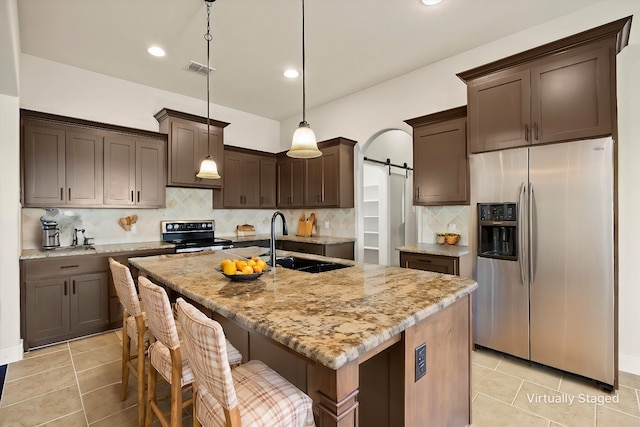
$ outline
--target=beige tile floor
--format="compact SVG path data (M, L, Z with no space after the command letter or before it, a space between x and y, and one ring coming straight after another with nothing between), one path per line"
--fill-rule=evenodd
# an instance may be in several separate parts
M65 343L27 353L24 360L9 365L4 389L0 403L0 426L43 426L58 427L93 426L136 426L137 406L134 380L130 378L128 398L124 402L119 400L121 343L120 330ZM486 350L480 350L473 353L473 427L524 426L557 427L562 426L630 427L640 425L640 376L621 373L619 390L614 394L604 393L589 383L544 367L532 367L527 363ZM184 411L183 425L190 426L192 422L189 409Z

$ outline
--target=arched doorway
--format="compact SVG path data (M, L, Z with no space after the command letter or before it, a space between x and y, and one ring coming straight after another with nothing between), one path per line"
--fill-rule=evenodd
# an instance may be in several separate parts
M417 242L415 213L412 204L413 174L412 176L413 154L412 137L406 131L395 129L388 129L375 134L363 147L360 153L362 165L362 183L360 205L360 212L362 212L362 224L360 234L363 262L387 265L399 265L399 257L395 247ZM387 159L392 166L385 165ZM406 163L409 169L401 167Z

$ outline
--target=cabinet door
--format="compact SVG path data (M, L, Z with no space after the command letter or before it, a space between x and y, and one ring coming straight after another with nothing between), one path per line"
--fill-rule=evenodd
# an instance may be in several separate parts
M276 208L276 159L260 159L260 207L267 208Z
M195 185L196 181L197 166L195 164L196 160L199 156L198 137L200 130L195 124L186 121L171 119L170 164L168 180L168 185L183 186Z
M546 62L531 69L532 105L531 117L533 132L532 143L545 143L608 135L611 133L611 125L609 57L609 49L604 47L599 49L579 54L569 52L558 57L552 62Z
M42 126L25 120L23 140L24 152L24 200L25 206L58 206L67 202L64 189L66 188L65 167L65 131L59 128Z
M468 112L470 132L469 139L470 152L475 153L529 145L530 141L529 133L530 111L530 73L528 69L521 71L507 71L499 72L481 83L468 86Z
M124 136L109 136L105 139L104 154L104 205L121 205L123 206L135 204L135 197L134 193L136 185L136 161L135 139Z
M70 329L69 308L69 300L70 284L68 278L53 278L26 283L26 299L25 303L26 317L26 338L30 347L40 345L49 337L53 337L67 333Z
M135 159L136 169L136 177L135 181L136 193L136 205L143 207L164 207L166 198L166 149L163 141L139 140L136 143L136 154Z
M307 160L305 179L306 187L304 205L310 207L322 206L323 186L323 165L324 153L323 156Z
M302 159L297 159L285 157L279 157L277 163L277 168L278 172L277 181L277 206L289 208L298 207L302 207L304 203L304 169L305 161Z
M242 156L238 153L227 150L224 156L224 168L226 172L226 184L223 190L223 203L225 208L239 208L243 207L243 161Z
M109 307L108 288L108 272L97 273L75 276L70 277L70 325L72 331L94 328L108 324L109 319L108 312Z
M320 191L319 206L328 207L337 207L339 203L340 190L339 183L340 170L339 169L339 145L322 149L323 155L317 159L321 159L321 186Z
M67 203L73 205L102 205L103 201L103 135L87 131L74 131L66 130L66 169Z
M466 153L466 118L458 118L435 124L416 127L414 131L414 205L469 204L469 183L468 160Z
M244 155L242 166L243 184L243 207L248 208L255 208L260 207L260 159L258 156L248 155Z

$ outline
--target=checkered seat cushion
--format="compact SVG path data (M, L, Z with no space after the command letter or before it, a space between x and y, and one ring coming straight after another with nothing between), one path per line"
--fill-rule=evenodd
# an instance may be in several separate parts
M312 409L312 401L308 396L260 361L251 361L232 370L229 367L223 330L220 325L180 298L177 302L178 308L178 318L183 330L185 347L195 376L196 392L196 415L202 424L208 426L226 426L225 419L240 420L242 426L287 427L306 427L315 426Z

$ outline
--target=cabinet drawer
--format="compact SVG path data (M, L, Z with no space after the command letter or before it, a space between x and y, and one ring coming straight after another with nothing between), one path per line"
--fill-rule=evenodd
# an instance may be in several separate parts
M459 275L459 258L455 257L411 253L401 252L400 255L400 265L405 268L410 268L442 273Z
M108 265L107 258L103 256L74 256L72 257L61 257L53 259L37 260L27 260L23 261L23 268L24 280L29 281L55 277L98 272L108 270Z
M303 242L289 241L282 241L282 249L287 251L291 251L312 254L320 255L324 255L324 246L320 244L316 244Z

